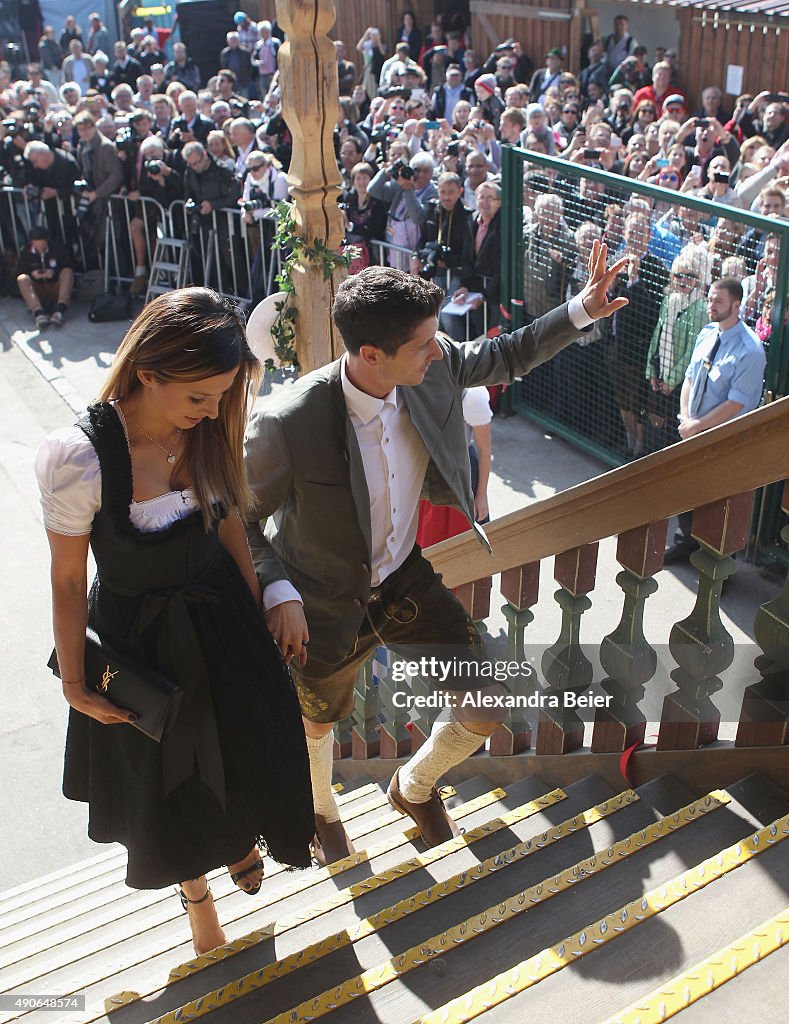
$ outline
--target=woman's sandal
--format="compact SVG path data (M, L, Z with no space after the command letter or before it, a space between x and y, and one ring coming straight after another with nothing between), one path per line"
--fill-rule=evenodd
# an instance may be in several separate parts
M212 897L211 887L207 885L205 895L198 899L191 899L187 897L182 888L179 887L178 893L183 909L188 913L189 904L195 905L204 903L209 897Z
M239 881L246 876L256 871L265 869L265 864L262 857L244 869L231 874L231 879L236 886L243 892L251 896L256 895L261 889L263 879L261 878L256 887L252 888L247 888L239 884Z
M195 925L189 912L190 906L204 904L210 897L213 903L212 893L209 885L206 882L206 891L204 895L198 899L189 899L180 886L177 890L183 909L187 912L190 919L190 926L192 930L193 942L195 952L198 956L211 949L223 944L227 941L223 931L217 919L216 924L219 931L218 935L219 939L218 943L213 943L205 944L205 948L202 948L202 944L198 946L195 936Z

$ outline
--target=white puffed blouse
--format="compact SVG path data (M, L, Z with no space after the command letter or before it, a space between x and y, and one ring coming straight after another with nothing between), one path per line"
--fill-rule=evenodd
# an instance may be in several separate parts
M35 461L35 471L39 486L45 527L55 533L68 536L81 536L90 534L94 517L101 505L101 471L97 454L87 435L77 426L59 429L44 440L38 450ZM153 532L165 529L197 508L198 504L192 488L181 491L172 491L145 501L130 503L130 521L141 532ZM126 425L121 415L121 421L126 431Z

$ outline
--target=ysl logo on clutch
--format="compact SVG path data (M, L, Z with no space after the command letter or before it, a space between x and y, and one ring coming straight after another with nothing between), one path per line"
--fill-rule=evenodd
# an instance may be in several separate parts
M99 685L99 691L103 693L107 691L110 682L118 673L118 671L112 672L111 673L109 663L102 675L101 683Z

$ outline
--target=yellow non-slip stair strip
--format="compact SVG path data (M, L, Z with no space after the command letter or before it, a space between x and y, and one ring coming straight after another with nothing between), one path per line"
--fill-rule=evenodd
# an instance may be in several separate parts
M1 984L4 989L15 990L61 968L75 967L78 962L82 968L67 985L58 980L58 994L82 992L90 986L98 984L124 971L141 966L154 956L162 955L185 944L183 938L174 945L158 946L153 952L142 943L124 946L125 938L113 940L112 946L120 947L114 956L107 947L102 957L95 956L93 952L60 957L60 961L38 957L33 962L36 972L33 977L3 978ZM394 851L418 839L419 831L413 827L404 832L399 832L326 867L294 874L288 886L276 894L276 900L288 898L378 857ZM176 970L193 973L218 961L248 948L246 940L240 940L195 958ZM494 789L450 810L452 818L457 822L507 797L503 789ZM85 1016L69 1015L69 1024L78 1024L101 1017L103 1013L94 1011ZM237 914L236 920L259 912L261 908L249 902L250 909ZM137 993L122 993L120 1004L138 999ZM265 939L267 931L265 927L259 934Z
M789 906L778 914L764 922L723 949L670 980L607 1019L603 1024L661 1024L742 973L789 943Z
M3 971L34 956L39 957L48 950L56 950L64 943L78 938L89 930L113 924L122 916L151 911L153 918L146 923L147 930L181 918L181 908L169 890L142 891L138 890L124 890L117 898L124 901L121 908L113 901L89 902L91 917L86 921L81 910L77 914L74 907L65 908L47 921L41 933L32 921L26 935L17 934L7 948L0 970L0 986L8 986ZM402 814L392 809L368 821L357 820L347 831L354 842L387 825L396 824L402 820ZM215 893L216 902L222 906L221 901L224 897L235 895L237 890L226 879L225 868L209 874L209 881L219 878L224 891ZM225 917L226 923L231 924L256 911L249 904L237 904L233 916ZM294 888L290 886L283 892L276 893L277 900L314 885L315 881L304 882L302 875ZM267 861L265 874L267 879L286 872L287 868ZM444 797L456 796L456 790L450 786L444 786L441 791ZM375 811L388 802L383 795L370 810ZM11 984L15 986L29 982L29 978L14 978ZM492 794L504 795L504 791L495 789ZM315 873L310 873L309 879L317 878Z
M307 1024L364 995L368 995L443 954L486 933L530 908L572 888L587 878L594 876L705 815L726 805L731 799L724 791L716 791L614 844L603 853L594 855L556 875L528 888L418 945L367 970L355 977L270 1019L266 1024Z
M391 882L428 867L474 843L520 823L567 798L565 792L558 788L476 828L337 892L302 910L279 920L230 944L174 969L169 972L168 985L183 980L208 966L282 934L381 888ZM305 964L352 943L376 929L377 925L362 933L356 928L333 935L267 967L265 971L254 972L255 982L249 987L242 981L232 983L235 991L241 985L245 994ZM162 988L161 984L143 992L121 994L105 1000L105 1009L108 1013L122 1005L150 996ZM628 793L614 799L622 806L638 798ZM397 909L397 905L375 915L375 920L381 920ZM423 893L400 902L414 904ZM401 912L394 920L406 915Z
M546 949L418 1019L414 1024L465 1024L559 971L573 962L655 916L789 837L789 815L785 815L741 841L686 871L672 880ZM282 1024L287 1020L292 1024L307 1018L283 1017Z
M106 889L120 886L126 875L126 851L122 847L103 851L95 856L0 892L0 947L8 945L5 936L6 929L22 922L34 922L36 917L55 909L64 910L64 920L68 920L75 916L75 908L65 910L68 906L91 895L104 893ZM344 793L343 783L333 784L338 806L345 806L362 797L381 792L379 784L370 783ZM119 897L125 897L140 891L127 888ZM275 873L273 864L268 874ZM87 892L79 891L84 886ZM223 869L213 874L221 874Z
M595 823L638 801L638 796L630 789L553 827L545 832L482 862L474 868L460 872L445 881L404 899L362 921L357 925L313 944L228 985L157 1018L153 1024L184 1024L251 993L274 981L343 948L347 947L418 911L433 906L439 901ZM473 832L430 850L428 854L441 851L441 857L460 848L471 839ZM542 808L535 807L534 814Z

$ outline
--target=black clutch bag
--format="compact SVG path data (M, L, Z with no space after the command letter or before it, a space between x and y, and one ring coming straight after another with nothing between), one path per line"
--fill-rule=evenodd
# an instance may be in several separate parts
M147 666L136 664L128 656L120 654L107 644L89 627L86 631L85 656L85 671L86 685L104 696L116 706L126 708L137 716L136 721L130 724L158 743L167 732L177 716L182 696L181 688L161 674ZM59 678L60 674L55 651L47 664Z

